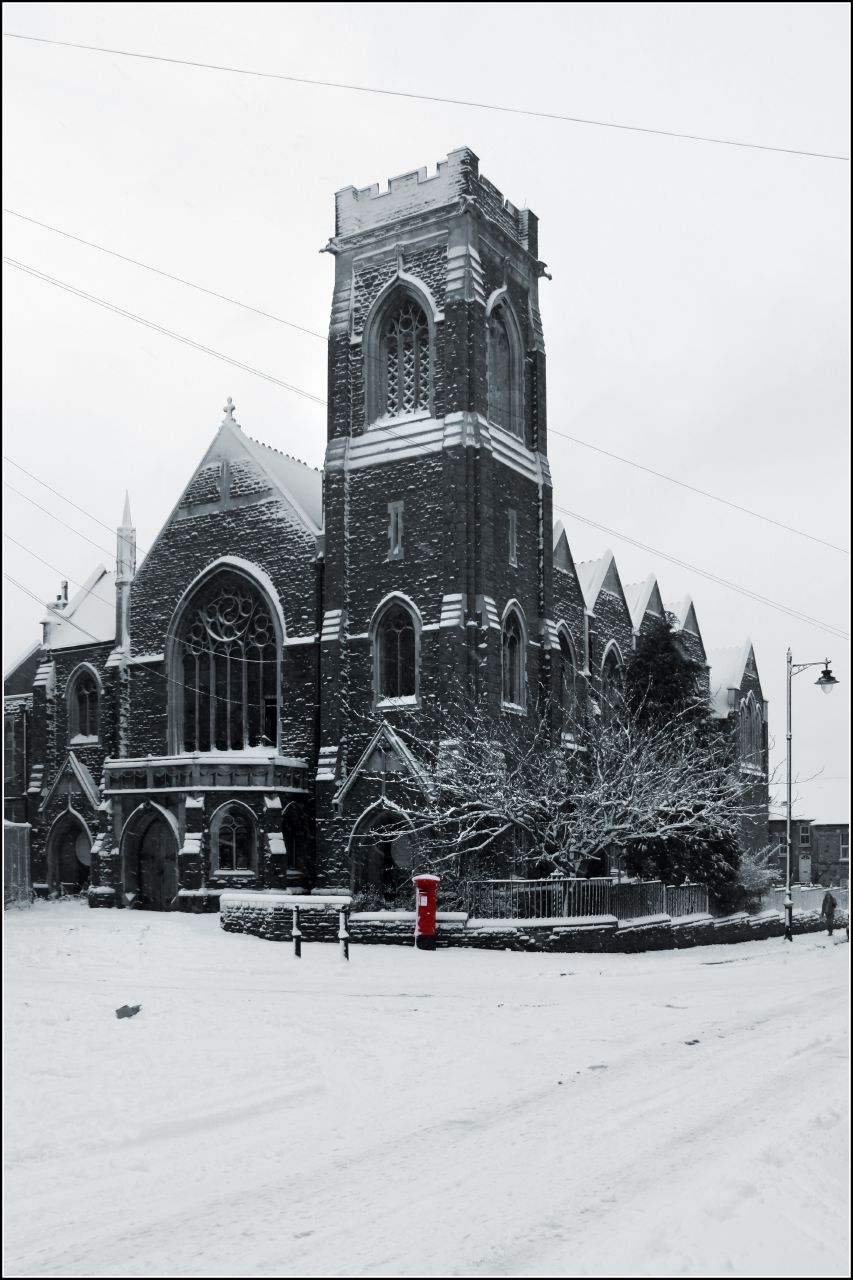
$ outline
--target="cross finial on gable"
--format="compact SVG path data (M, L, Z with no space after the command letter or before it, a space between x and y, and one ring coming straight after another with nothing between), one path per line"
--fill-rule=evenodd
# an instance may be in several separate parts
M229 396L224 410L225 416L222 425L231 424L239 426L234 416L235 410L235 406L231 397Z

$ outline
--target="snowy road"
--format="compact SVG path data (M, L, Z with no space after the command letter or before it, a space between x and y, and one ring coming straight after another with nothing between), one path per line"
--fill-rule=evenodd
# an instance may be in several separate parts
M847 943L823 936L635 956L554 956L355 947L347 967L332 946L306 945L301 963L286 946L221 932L217 918L86 910L76 904L38 905L29 912L6 912L6 1230L4 1275L17 1277L532 1276L847 1276ZM124 1003L144 1006L137 1018L117 1020L113 1010Z

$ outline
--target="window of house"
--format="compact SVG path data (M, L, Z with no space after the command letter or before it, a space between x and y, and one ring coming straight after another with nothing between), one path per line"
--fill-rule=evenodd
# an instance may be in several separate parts
M801 846L809 845L811 840L810 829L806 826L801 826L799 830L799 841Z
M510 565L517 566L518 562L517 549L517 512L512 509L508 509L508 552Z
M67 697L69 724L69 735L72 741L97 741L99 733L99 703L100 689L94 673L84 668L76 673L69 683Z
M845 861L849 860L849 832L840 832L840 860Z
M525 668L524 635L521 622L517 614L513 609L505 618L502 631L502 699L505 704L518 707L525 707Z
M179 751L234 750L278 745L278 638L271 612L258 590L240 575L225 572L217 575L198 592L185 612L178 638L178 668L181 674L180 695L182 699L181 738Z
M211 825L211 859L214 873L252 872L255 866L256 844L256 829L254 821L249 812L240 806L231 806L215 815Z
M417 695L417 639L415 621L410 611L398 603L388 608L383 614L376 629L376 687L379 701L405 699L414 699Z
M384 400L379 414L389 417L401 417L429 409L430 395L430 356L429 325L423 309L411 298L404 298L398 306L386 315L381 332L381 360Z
M389 525L388 529L389 539L388 559L403 559L403 521L404 505L403 501L397 501L388 504Z

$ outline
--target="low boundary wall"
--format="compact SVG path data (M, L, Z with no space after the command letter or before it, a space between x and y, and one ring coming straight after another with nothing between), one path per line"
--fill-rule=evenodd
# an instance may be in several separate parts
M673 918L663 915L628 922L605 916L557 920L487 920L470 918L465 912L437 912L437 947L464 947L482 949L547 952L635 952L689 947L784 936L784 917L779 911L769 910L753 915L738 913L718 919L707 913ZM273 941L292 941L293 908L300 907L299 927L304 941L337 942L341 906L346 906L346 898L322 900L259 892L224 892L220 899L220 924L225 931L249 934ZM348 912L347 932L354 945L414 945L415 913L402 911ZM794 933L819 932L825 925L817 911L794 911L793 929ZM847 911L836 913L836 928L843 929L848 923Z

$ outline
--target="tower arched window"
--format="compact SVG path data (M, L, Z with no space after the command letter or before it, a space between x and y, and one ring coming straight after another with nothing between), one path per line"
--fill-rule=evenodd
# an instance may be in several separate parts
M523 439L524 429L522 394L522 368L518 331L506 305L499 303L491 312L488 319L487 350L488 416L490 421Z
M95 673L85 666L72 675L67 691L67 700L69 727L69 736L72 741L97 741L99 734L99 712L100 688Z
M380 346L381 399L377 406L378 416L393 418L406 416L430 409L431 378L430 335L427 317L421 306L411 297L403 296L385 313L381 323Z
M417 658L418 640L416 622L411 612L403 604L395 603L385 609L378 621L375 632L375 675L377 698L379 703L391 700L410 699L414 700L417 696Z
M214 874L241 872L254 873L257 863L257 826L251 813L243 805L228 805L216 812L211 822L211 867Z
M279 633L270 606L257 588L242 575L223 570L200 587L184 609L176 637L176 657L172 689L179 751L202 751L276 747L278 738Z
M523 708L525 704L525 644L523 627L517 612L513 609L505 616L502 629L502 703L512 706Z

